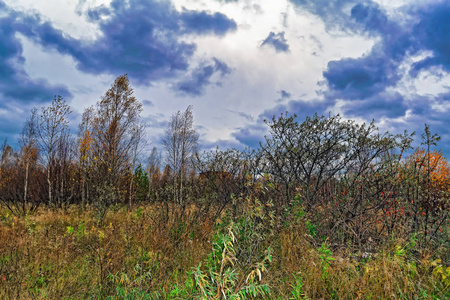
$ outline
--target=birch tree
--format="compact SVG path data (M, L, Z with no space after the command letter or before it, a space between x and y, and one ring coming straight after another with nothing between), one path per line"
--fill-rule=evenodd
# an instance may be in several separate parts
M98 174L108 189L114 188L115 189L123 175L133 167L140 142L141 142L144 128L140 120L140 114L142 110L142 105L134 96L127 75L123 75L116 78L112 86L105 94L97 105L97 108L92 121L94 156L96 160Z
M198 142L199 136L194 126L193 117L192 106L188 106L185 112L178 111L177 113L173 114L165 131L163 142L167 155L168 164L173 171L174 197L174 201L179 204L184 208L185 204L183 197L183 181L191 161L198 149Z
M19 143L21 144L21 152L22 162L24 166L25 176L24 182L23 201L25 207L28 201L28 194L29 180L30 168L33 162L36 162L38 150L37 147L37 124L38 112L37 108L33 108L30 117L26 121L23 128Z
M57 158L58 150L61 146L61 142L68 141L67 137L69 133L68 124L68 117L71 112L69 105L67 105L61 96L55 96L51 105L47 107L43 107L38 122L38 144L43 158L47 176L48 192L48 196L49 204L54 204L53 189L54 183L54 179L53 175Z

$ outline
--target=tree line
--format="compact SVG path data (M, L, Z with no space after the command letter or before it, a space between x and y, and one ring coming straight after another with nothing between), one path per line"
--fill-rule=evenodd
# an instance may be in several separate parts
M203 152L199 152L199 136L194 125L192 106L171 116L163 137L164 159L160 150L153 148L147 159L141 159L146 126L141 120L142 105L134 96L128 79L126 75L117 78L96 106L85 109L76 135L71 134L68 126L71 109L60 96L56 96L48 107L32 110L24 125L19 141L20 149L16 151L5 142L1 150L0 173L0 202L14 214L23 215L35 212L40 206L63 208L73 205L94 207L101 217L109 208L119 205L139 205L150 203L158 206L162 215L178 214L181 221L190 212L192 223L203 217L219 219L229 208L234 219L238 217L245 199L256 198L263 204L264 211L277 226L286 226L292 218L307 215L309 235L320 244L323 239L328 239L333 247L351 247L368 251L392 236L414 237L422 247L433 244L438 247L447 233L450 189L449 167L441 152L434 150L440 137L432 133L427 125L421 137L421 146L413 150L414 133L393 134L379 132L374 123L362 124L336 116L311 116L299 123L296 115L283 114L266 121L270 134L261 142L258 149L219 149Z

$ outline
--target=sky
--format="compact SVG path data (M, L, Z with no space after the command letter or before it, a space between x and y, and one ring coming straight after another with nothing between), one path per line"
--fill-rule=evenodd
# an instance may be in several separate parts
M118 75L128 74L135 95L143 104L142 116L147 125L148 146L160 146L163 133L172 114L193 104L194 119L203 149L256 147L267 133L268 128L264 121L287 111L298 115L299 122L316 113L320 115L340 114L342 118L355 120L359 123L375 121L381 132L401 133L405 130L416 131L418 141L426 123L443 138L437 146L450 158L450 1L427 0L111 0L0 0L0 141L16 142L32 107L48 106L55 95L61 95L72 108L71 125L75 134L83 110L100 100Z

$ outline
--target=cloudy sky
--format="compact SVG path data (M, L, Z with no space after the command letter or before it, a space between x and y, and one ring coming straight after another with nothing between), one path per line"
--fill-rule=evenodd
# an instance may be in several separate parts
M0 138L14 143L31 108L48 105L57 93L73 107L72 122L74 132L83 109L96 103L119 75L128 74L136 96L144 105L143 116L147 123L149 144L159 145L163 130L171 114L193 104L195 122L200 133L203 147L233 147L256 146L268 129L263 120L284 112L296 113L301 121L306 115L338 113L344 118L366 123L374 119L380 130L394 132L417 131L420 136L426 123L443 138L439 146L449 158L450 149L450 1L406 0L127 0L0 0Z

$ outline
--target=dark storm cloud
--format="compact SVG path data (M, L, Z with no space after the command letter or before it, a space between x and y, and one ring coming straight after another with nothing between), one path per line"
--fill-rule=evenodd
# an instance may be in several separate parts
M7 139L7 143L15 149L18 145L18 137L22 131L24 122L30 115L31 110L33 106L39 107L45 105L44 101L45 102L50 102L54 96L52 96L48 99L44 99L39 103L29 103L24 101L20 102L2 98L0 93L0 147L4 140Z
M350 58L329 62L327 69L323 74L327 82L329 89L329 97L349 99L366 99L384 91L387 87L395 85L401 78L397 68L399 64L393 61L383 53L376 53L373 52L368 55L360 58Z
M443 121L447 123L445 127L446 127L447 131L450 130L448 114L448 107L450 107L450 92L443 93L433 96L427 96L413 95L408 108L412 111L412 113L418 116L422 116L431 121L439 123Z
M403 96L399 93L381 93L371 98L364 100L356 100L347 102L342 108L345 112L346 116L353 117L359 116L363 113L367 118L372 119L379 120L383 117L391 118L395 118L403 116L408 108L404 101Z
M86 17L87 17L89 21L93 22L97 22L101 20L103 16L104 17L109 16L111 13L110 9L106 6L105 5L101 5L97 7L92 9L88 9L86 13ZM80 12L81 15L81 10L79 10Z
M373 46L370 52L358 58L344 58L340 60L329 62L327 68L323 73L329 88L327 95L332 98L355 99L359 100L373 97L378 94L385 92L386 88L394 86L397 84L404 74L400 72L399 68L406 55L409 54L412 43L410 38L411 34L411 28L407 27L403 28L396 23L389 20L385 12L376 4L369 2L365 4L357 4L351 8L351 12L349 18L353 23L347 24L351 28L356 28L361 34L376 35L382 39Z
M165 116L162 114L156 113L158 114L150 114L145 117L142 118L143 122L144 121L147 128L156 128L158 129L163 128L167 128L168 124L168 121L167 121Z
M107 16L96 20L103 35L92 43L85 43L62 37L62 40L54 42L41 34L36 35L41 44L52 46L57 49L67 48L70 55L76 59L78 68L86 73L99 74L105 73L116 74L128 73L129 77L142 84L166 77L173 76L175 71L186 71L189 65L188 61L195 50L195 45L178 41L179 24L176 22L177 12L171 7L169 2L139 1L133 0L128 5L123 1L113 1L108 11L104 7L100 7L98 14ZM89 12L92 21L92 17L94 9Z
M350 26L366 32L373 33L389 34L393 26L395 27L395 23L389 22L388 18L385 12L380 8L378 4L372 3L370 2L366 4L358 4L354 6L351 10L351 18L359 24L357 25Z
M218 74L219 77L222 78L231 72L231 69L223 62L215 58L214 58L212 63L208 64L202 64L193 71L188 78L179 82L174 86L174 90L175 90L184 94L194 96L198 96L202 95L206 86L212 83L211 78L214 74ZM220 82L214 82L218 85L220 85Z
M450 72L450 2L446 1L441 1L431 6L418 8L413 12L420 21L414 26L414 32L415 50L427 50L432 51L432 56L415 63L412 69L412 74L417 75L420 71L437 65L447 72Z
M370 0L289 0L301 11L306 11L321 18L324 22L327 29L338 30L350 33L384 33L389 34L392 26L396 22L391 22L388 18L385 11L376 3Z
M212 34L220 36L224 35L229 32L237 30L237 25L235 21L229 18L225 15L217 12L213 14L204 11L200 12L187 10L183 10L180 18L184 26L184 32L188 33L201 34Z
M90 22L97 23L102 34L97 40L90 42L74 39L66 35L62 31L55 29L49 22L42 22L39 16L28 17L23 19L23 25L20 32L45 47L52 48L61 53L70 55L76 60L78 69L84 72L95 74L109 73L114 75L128 73L129 77L141 84L149 84L153 81L168 77L176 76L178 71L186 71L196 48L195 44L179 41L184 34L212 34L221 36L230 31L236 30L236 23L221 13L212 14L205 12L189 11L185 10L181 12L176 11L169 1L131 0L127 2L119 0L113 0L109 6L101 6L87 10L87 17Z
M289 46L285 37L285 32L284 31L278 33L270 32L268 36L262 43L260 47L266 46L270 46L274 48L277 52L288 52L289 50Z
M323 73L328 89L325 94L328 99L354 99L358 100L370 98L385 91L387 87L394 86L402 77L399 71L399 67L411 42L405 37L407 32L394 22L390 21L386 14L378 5L370 1L336 0L290 0L299 7L322 18L328 28L336 28L354 34L361 34L370 36L375 35L381 38L373 47L370 52L358 58L345 58L329 62L326 69Z
M16 103L20 106L32 103L42 103L51 100L56 93L70 99L71 95L66 87L52 85L43 79L34 79L29 77L24 68L25 58L22 56L23 50L21 42L16 33L22 31L24 27L22 23L23 15L11 11L4 3L0 2L0 8L9 14L0 18L0 108L4 108L12 103Z

